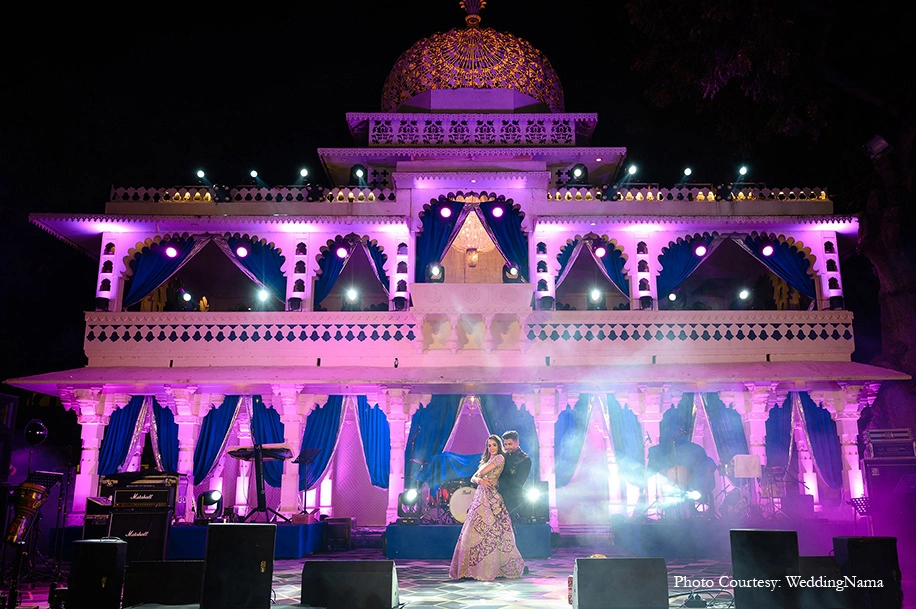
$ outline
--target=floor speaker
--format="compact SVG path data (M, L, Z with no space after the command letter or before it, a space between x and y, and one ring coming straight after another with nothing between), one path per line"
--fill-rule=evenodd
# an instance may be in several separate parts
M122 604L125 609L146 603L152 603L164 605L185 605L196 604L200 602L204 565L204 560L146 561L138 561L130 562L125 573Z
M572 601L573 609L668 609L668 589L667 568L663 558L578 558L575 562L573 578Z
M873 534L877 536L896 537L901 540L901 547L905 542L911 544L916 543L916 522L912 517L916 510L916 458L907 457L903 458L864 459L864 475L868 498Z
M113 510L110 516L109 536L124 540L128 544L127 559L128 563L138 560L156 560L161 561L165 559L168 536L171 524L172 511L127 511Z
M895 609L902 606L901 574L897 550L897 539L892 537L833 537L834 554L843 575L855 577L856 581L868 585L879 582L882 587L865 587L853 586L849 590L854 606L864 609Z
M838 562L834 556L799 556L799 575L802 580L815 582L815 586L800 587L796 589L799 607L809 607L821 609L852 609L848 590L841 585L838 591L836 586L830 587L829 582L840 582L843 578Z
M399 606L399 594L395 562L390 560L349 561L309 561L304 562L302 574L301 605L308 607L325 607L329 609L393 609Z
M793 588L789 587L786 577L799 575L799 561L798 538L796 531L744 529L732 529L730 533L730 538L733 578L740 584L754 580L777 580L780 585L774 588L750 584L734 586L735 609L798 609L798 602Z
M276 535L276 525L257 523L213 523L208 525L207 530L203 584L200 600L200 609L269 609L270 605Z
M119 609L127 554L127 542L115 539L109 540L73 540L71 566L68 581L68 596L66 605L68 609Z

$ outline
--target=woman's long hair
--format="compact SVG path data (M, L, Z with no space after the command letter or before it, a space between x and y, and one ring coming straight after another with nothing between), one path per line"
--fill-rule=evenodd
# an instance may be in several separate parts
M481 458L480 464L488 463L490 456L488 446L490 440L495 440L497 444L498 450L498 454L505 455L505 451L503 445L501 437L492 433L487 439L487 441L485 444L485 449Z

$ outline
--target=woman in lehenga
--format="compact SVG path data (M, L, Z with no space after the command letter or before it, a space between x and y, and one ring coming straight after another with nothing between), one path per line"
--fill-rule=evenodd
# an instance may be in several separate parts
M449 570L450 579L472 578L483 581L491 581L499 577L520 578L526 566L516 546L515 537L510 517L503 500L495 487L504 467L505 454L501 438L496 435L490 435L477 472L471 477L471 482L478 484L458 539Z

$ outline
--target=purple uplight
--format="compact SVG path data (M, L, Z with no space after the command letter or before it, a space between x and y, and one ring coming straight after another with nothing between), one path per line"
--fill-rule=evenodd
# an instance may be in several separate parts
M452 214L452 210L448 207L442 207L440 210L440 215L444 218L449 218Z
M607 254L607 250L606 249L603 245L600 245L595 248L595 255L600 258L602 258Z
M171 258L177 257L178 253L178 252L176 248L172 246L168 246L165 250L166 255Z
M705 255L707 253L707 249L706 246L701 244L696 247L694 251L696 255L701 257Z
M761 254L766 257L770 256L774 253L774 249L772 245L770 244L766 244L761 250Z
M495 207L494 207L492 211L492 215L496 218L498 218L502 217L504 212L502 207L497 206Z
M347 248L343 246L339 246L336 251L336 255L340 258L346 258L348 254L349 253Z
M247 248L243 246L238 246L236 250L236 253L239 258L243 258L247 256L249 252Z

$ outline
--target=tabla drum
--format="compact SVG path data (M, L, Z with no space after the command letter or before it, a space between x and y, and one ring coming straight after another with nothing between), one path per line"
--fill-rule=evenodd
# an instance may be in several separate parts
M453 492L449 501L449 510L452 516L458 522L463 524L466 519L468 510L472 501L475 490L473 487L461 487Z

